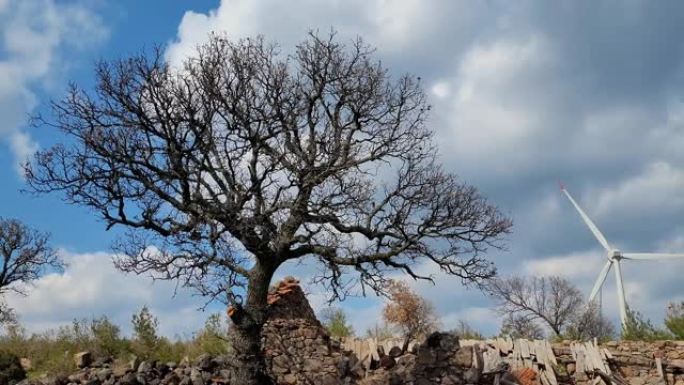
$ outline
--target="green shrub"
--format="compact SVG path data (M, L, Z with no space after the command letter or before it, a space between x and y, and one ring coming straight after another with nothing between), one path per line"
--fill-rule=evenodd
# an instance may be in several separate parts
M323 310L321 314L322 322L324 326L327 330L331 337L338 338L343 338L353 336L354 332L352 326L347 323L346 315L342 309L333 307L330 307Z
M143 359L148 359L152 357L157 349L160 340L157 334L158 319L150 312L147 306L143 306L140 311L132 316L133 336L131 347L134 354Z
M116 357L121 355L127 347L124 341L120 336L120 328L109 320L107 316L101 316L103 317L91 321L90 327L93 339L95 354L101 356L109 356Z
M673 303L668 304L667 314L665 320L665 324L668 329L673 335L676 339L680 340L684 340L684 302L680 302L679 304Z
M627 309L627 319L622 331L622 340L648 341L665 340L673 338L667 331L654 327L650 320L646 319L638 312Z
M207 353L213 355L222 355L228 353L228 346L227 341L228 337L227 332L227 325L224 324L221 318L220 314L216 313L209 316L205 323L204 328L196 334L194 340L198 347L200 352Z
M131 339L120 336L120 328L105 316L99 318L74 320L71 324L29 335L19 323L5 325L5 331L0 337L0 350L17 357L26 357L30 359L32 367L27 374L29 378L38 378L44 374L57 375L68 375L75 371L73 355L80 351L91 351L96 356L111 356L125 362L134 354L143 359L151 359L167 362L171 361L178 363L186 356L193 360L202 354L219 355L228 353L227 334L227 326L219 314L213 314L207 320L203 328L193 334L191 338L171 340L157 334L157 321L146 306L132 317L134 329L134 334ZM6 384L0 377L0 385Z

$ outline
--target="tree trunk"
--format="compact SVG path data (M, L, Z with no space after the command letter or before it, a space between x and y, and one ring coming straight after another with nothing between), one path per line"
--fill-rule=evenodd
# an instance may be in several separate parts
M250 274L247 292L247 300L244 307L237 310L231 318L234 326L230 338L230 347L232 352L231 383L250 385L268 385L274 383L268 375L261 344L261 332L266 317L268 288L273 274L273 269L268 269L257 263Z
M402 354L406 353L408 350L410 343L410 342L412 339L412 337L410 336L406 336L404 339L403 346L402 344L401 350Z

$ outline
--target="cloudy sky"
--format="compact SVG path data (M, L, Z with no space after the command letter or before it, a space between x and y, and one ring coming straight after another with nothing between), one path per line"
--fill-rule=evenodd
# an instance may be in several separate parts
M179 62L212 31L224 31L234 38L259 34L280 43L286 52L312 29L336 29L343 40L359 35L377 48L377 54L394 74L412 73L422 77L433 107L429 124L436 130L442 160L446 167L480 189L515 220L507 251L491 254L502 274L563 274L588 293L604 260L598 245L557 187L560 179L600 227L612 245L631 251L684 251L684 22L684 3L676 1L549 1L302 0L298 1L258 0L119 2L111 6L99 1L0 0L0 216L15 217L51 234L71 265L63 274L51 274L40 280L27 298L10 298L28 328L35 331L74 319L105 314L125 325L134 310L147 303L159 317L162 331L168 335L185 334L200 326L207 314L196 310L204 301L181 290L173 296L173 283L153 283L146 277L123 276L112 268L108 248L114 236L84 208L66 206L58 197L35 197L19 192L24 185L16 164L36 149L63 139L52 131L28 127L26 114L47 111L48 100L61 96L70 80L85 86L92 84L92 63L97 58L118 58L158 43L165 44L167 60ZM629 304L659 323L669 300L684 300L683 261L624 263L623 272ZM479 292L462 288L458 280L436 274L436 285L416 284L416 288L435 303L446 329L463 318L489 334L497 331L500 320L491 313L491 303ZM358 331L362 331L376 320L381 304L375 297L343 303ZM615 283L611 274L603 291L604 310L617 320ZM318 307L321 302L320 288L308 287ZM207 311L222 311L217 305Z

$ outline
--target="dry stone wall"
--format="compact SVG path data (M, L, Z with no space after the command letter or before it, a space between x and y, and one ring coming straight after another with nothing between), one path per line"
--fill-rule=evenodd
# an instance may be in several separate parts
M406 352L386 341L347 341L343 344L331 338L316 317L297 281L288 277L272 288L268 296L269 309L268 320L263 329L262 341L267 364L272 378L280 385L426 385L430 384L451 385L479 384L484 385L684 385L684 342L614 342L603 344L568 342L554 344L544 341L497 339L481 341L463 340L451 333L434 333L415 344ZM203 356L193 364L182 362L178 364L135 360L122 367L84 352L74 357L79 371L69 376L22 381L22 385L240 385L230 382L229 358Z

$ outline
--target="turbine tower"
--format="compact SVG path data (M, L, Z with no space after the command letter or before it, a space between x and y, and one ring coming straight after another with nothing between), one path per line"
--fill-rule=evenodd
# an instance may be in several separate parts
M621 261L626 260L654 260L678 258L684 258L684 253L624 253L610 246L606 239L597 227L572 197L561 183L561 190L567 197L578 212L585 223L606 252L607 261L599 274L598 278L595 283L589 297L589 302L593 301L604 283L608 274L613 266L615 275L621 324L624 326L627 320L627 308L623 284L621 266Z

